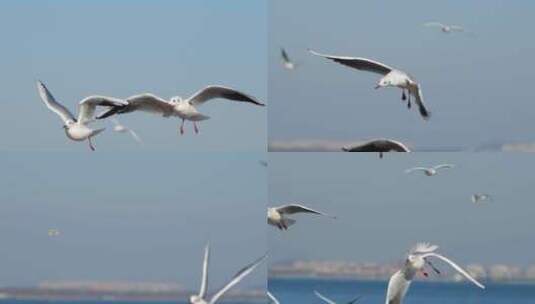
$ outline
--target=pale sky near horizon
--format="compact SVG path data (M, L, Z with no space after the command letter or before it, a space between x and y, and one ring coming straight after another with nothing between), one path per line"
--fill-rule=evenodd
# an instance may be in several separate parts
M61 120L45 106L38 96L35 82L39 79L46 84L56 99L76 115L78 102L88 95L104 95L122 98L146 92L166 98L178 95L187 97L211 83L233 87L267 103L267 5L265 1L230 0L225 2L213 0L151 1L63 1L3 1L0 5L0 32L3 52L0 58L0 81L3 85L0 100L2 111L0 122L1 150L58 151L88 151L87 143L71 142L63 133ZM113 125L110 121L98 122L94 127L108 127L107 131L95 138L95 146L102 151L132 150L189 151L238 151L261 152L265 150L267 108L238 103L226 103L219 100L204 105L198 109L212 118L200 124L200 135L194 136L191 123L186 124L186 135L178 136L179 119L173 118L165 119L152 114L136 113L119 116L120 121L137 132L146 143L142 147L128 136L112 132Z
M535 213L533 202L535 173L529 169L535 165L535 160L529 154L507 153L390 153L381 159L374 153L270 153L269 206L275 206L291 202L300 202L309 207L337 216L338 220L304 215L293 215L298 222L287 231L281 232L272 226L269 232L269 243L273 263L299 259L341 260L363 262L396 262L402 260L408 249L417 242L427 241L439 245L442 253L453 258L461 263L506 264L523 266L535 263L535 259L531 253L535 250L533 239L533 224ZM432 166L443 163L455 164L457 168L441 171L437 176L429 177L419 174L408 175L403 171L414 166ZM493 196L493 201L479 206L473 204L469 198L476 192L488 193Z
M206 243L211 241L210 288L212 293L244 266L267 252L266 244L265 199L267 195L267 170L257 162L266 158L265 153L159 153L140 152L127 154L121 153L100 153L87 157L86 152L64 153L3 152L0 162L2 169L0 199L0 253L1 259L0 286L28 286L46 280L134 281L177 282L194 291L199 288L203 249ZM262 265L237 288L265 288L265 266ZM47 234L50 228L60 229L61 236L50 239Z
M482 146L515 142L535 142L533 118L535 111L534 95L531 84L535 65L532 54L535 46L531 37L535 22L532 16L535 6L535 2L495 0L461 1L362 1L340 0L334 1L274 0L270 2L269 28L269 98L269 141L300 141L305 143L314 140L353 141L382 137L397 139L428 150L472 149ZM426 104L432 113L430 121L424 122L415 109L409 110L401 101L401 90L395 89L373 90L380 76L356 70L308 53L309 48L323 53L344 56L370 58L410 73L421 83ZM445 34L436 29L423 27L429 20L461 25L474 34L460 33ZM293 72L281 68L280 47L285 47L291 59L302 65Z

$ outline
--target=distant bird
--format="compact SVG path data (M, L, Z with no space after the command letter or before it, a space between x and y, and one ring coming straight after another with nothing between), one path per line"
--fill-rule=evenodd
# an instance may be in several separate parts
M259 163L261 165L265 167L268 167L268 162L264 160L260 160Z
M432 167L416 167L406 170L405 172L409 174L410 173L417 171L422 171L427 176L433 176L437 174L439 169L452 168L454 167L454 165L448 164L442 164Z
M192 304L213 304L217 302L221 297L253 271L257 267L258 267L261 263L268 255L265 255L238 271L227 284L213 295L209 300L206 298L207 294L208 284L208 268L209 264L210 248L209 243L205 248L202 271L202 278L200 290L198 295L194 295L190 296L189 303Z
M292 225L297 221L285 216L298 213L308 213L312 214L325 216L333 218L337 218L327 214L314 210L299 204L289 204L277 207L272 207L268 208L267 213L267 220L268 224L276 227L280 230L286 230Z
M425 23L424 26L429 27L433 27L438 28L444 33L459 32L463 32L464 30L464 28L460 26L456 25L449 25L443 24L439 22L427 22L429 23Z
M346 152L379 152L379 157L383 159L383 152L411 152L409 148L402 143L398 141L387 139L375 139L364 143L351 146L343 147L342 150Z
M56 237L60 235L61 233L58 229L52 228L50 229L48 229L48 236L51 237Z
M129 133L134 139L136 141L139 143L143 143L141 139L137 134L137 133L132 130L133 129L128 128L120 123L117 119L113 118L112 121L114 124L114 128L112 129L116 132L121 133Z
M324 301L329 304L337 304L337 303L330 299L326 297L317 291L314 291L314 292L316 296ZM345 303L348 304L352 304L356 303L360 298L361 300L361 296L360 296L348 302Z
M90 149L94 151L95 149L91 140L92 138L105 130L105 128L97 129L92 129L87 125L92 122L94 113L97 106L125 106L126 102L116 98L101 96L90 96L83 99L79 104L79 111L78 118L75 118L69 110L61 104L56 101L50 92L42 82L37 81L37 87L40 97L47 107L61 118L64 124L63 127L68 138L74 141L81 141L88 140Z
M276 304L280 304L280 303L276 297L268 291L267 290L267 294L269 298L271 303Z
M489 194L483 193L476 193L471 196L471 201L475 204L481 203L484 201L488 201L492 200L492 198Z
M384 87L397 87L402 89L402 100L407 100L407 105L410 110L411 106L411 96L414 96L417 105L421 116L426 120L430 118L430 113L427 109L424 104L422 91L418 82L410 75L402 71L390 67L382 63L370 59L355 57L345 57L322 54L311 50L309 50L312 54L329 59L346 66L360 70L379 74L383 76L376 85L375 90ZM408 92L408 96L406 95L406 91Z
M401 304L405 296L416 273L421 272L426 278L429 274L424 270L425 266L430 266L438 275L440 272L429 260L429 258L437 258L453 267L454 269L480 288L484 289L485 287L459 266L447 258L435 252L438 248L438 246L427 243L419 243L411 249L405 261L404 265L400 270L393 274L389 281L387 292L386 300L385 304Z
M199 112L196 107L203 104L209 100L218 98L250 103L259 106L266 106L254 98L231 88L215 85L206 87L187 99L183 99L178 96L173 97L168 101L157 96L149 93L138 95L127 98L127 105L117 105L98 115L96 119L102 119L117 114L122 114L137 111L149 112L159 114L165 117L178 116L182 121L180 128L180 134L184 134L184 124L186 120L193 122L195 133L199 132L197 122L209 119L209 117Z
M281 48L281 58L284 69L285 68L289 70L293 70L297 68L297 64L296 64L292 61L291 60L288 55L284 48Z

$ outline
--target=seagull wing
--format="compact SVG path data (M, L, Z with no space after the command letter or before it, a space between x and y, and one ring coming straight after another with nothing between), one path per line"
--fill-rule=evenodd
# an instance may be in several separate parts
M423 118L425 120L429 119L431 114L427 109L425 106L423 98L422 89L421 91L420 85L416 84L415 86L411 86L409 89L409 93L415 97L416 101L420 114Z
M422 255L423 258L428 257L434 257L438 258L447 263L473 283L482 289L485 289L485 286L483 285L474 278L463 269L459 266L449 259L439 254L431 252L426 254Z
M387 146L392 150L398 152L410 152L410 149L402 143L398 141L392 140L385 140Z
M330 215L317 211L299 204L289 204L282 206L276 207L276 209L279 213L284 214L307 213L309 213L331 217Z
M141 144L143 143L142 139L140 138L136 132L131 129L128 129L128 131L134 139L136 141Z
M210 252L210 247L209 243L208 243L205 248L203 263L202 270L202 275L200 291L199 290L199 295L201 298L205 298L207 292L208 284L208 271Z
M50 110L59 115L63 122L66 123L69 121L75 122L76 120L70 111L62 105L56 101L52 95L43 83L37 80L37 86L39 95L42 100Z
M284 48L281 48L281 55L283 62L288 63L292 62L291 61L289 58L289 57Z
M80 101L79 106L78 122L83 123L90 122L93 118L95 110L97 106L116 107L122 107L127 105L127 102L117 98L102 96L89 96Z
M352 300L346 303L349 304L353 304L355 303L363 297L361 296L359 296L357 297Z
M267 294L272 303L276 304L280 304L280 303L275 296L268 291L267 290Z
M435 251L439 248L437 245L433 245L427 242L421 242L419 243L418 243L409 250L410 254L425 254L430 253Z
M254 104L260 106L264 106L264 104L260 102L255 98L244 93L238 91L231 88L220 86L212 85L214 86L208 86L199 91L189 98L189 102L193 105L198 105L202 104L207 101L212 99L219 98L225 99L242 102L246 102Z
M337 304L337 303L330 299L324 296L320 293L318 291L314 291L314 292L316 296L324 301L329 304Z
M132 96L126 99L127 104L120 106L114 106L102 113L97 116L97 119L101 119L117 114L121 114L128 113L136 111L140 111L158 114L160 114L166 117L173 115L174 111L174 105L171 103L153 94L147 93L138 95Z
M433 169L437 170L447 168L451 168L455 167L454 165L450 164L441 164L433 167L435 168Z
M424 26L429 27L438 27L442 28L446 26L445 25L439 22L428 22L424 24Z
M370 141L364 143L351 146L342 148L343 151L350 152L376 152L380 150L376 144L376 141Z
M408 169L404 172L408 174L416 171L427 171L428 169L429 168L421 167L416 167Z
M236 273L233 277L230 282L217 292L210 300L208 304L214 304L220 298L228 291L237 284L245 277L251 273L267 256L268 255L263 256L252 263L246 266Z
M456 25L452 25L451 27L450 25L450 30L459 32L463 32L464 30L464 28L460 26Z
M385 304L401 304L410 286L411 281L406 278L401 271L398 271L392 275L389 281L388 286Z
M356 69L385 75L391 72L393 68L379 62L364 58L354 57L343 57L323 54L310 50L309 52L317 56L323 57L332 60L336 62Z

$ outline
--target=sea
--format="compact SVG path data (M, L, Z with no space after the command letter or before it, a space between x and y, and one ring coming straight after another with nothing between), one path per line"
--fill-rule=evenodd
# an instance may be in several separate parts
M414 281L411 286L402 304L531 304L535 304L535 284L519 284L485 283L487 289L483 290L472 284L465 283L426 282ZM339 279L291 278L273 278L268 281L268 287L271 293L283 304L318 304L325 303L314 295L314 289L339 304L345 304L358 296L362 297L357 303L384 304L388 281L363 281Z

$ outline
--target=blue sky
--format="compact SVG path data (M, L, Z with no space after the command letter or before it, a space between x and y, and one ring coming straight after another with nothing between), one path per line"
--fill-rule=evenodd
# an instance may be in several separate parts
M274 141L300 140L305 141L314 139L346 141L383 137L398 139L420 148L438 150L458 148L473 148L483 144L511 142L534 142L535 138L533 131L534 95L531 82L535 62L532 55L535 45L531 38L534 24L532 16L535 6L533 2L485 0L473 1L341 1L272 0L270 5L269 70L269 140ZM328 54L371 58L408 72L421 82L426 103L433 114L431 119L425 123L413 108L410 112L400 101L401 92L397 89L373 90L379 75L357 71L319 57L314 57L305 51L309 48ZM462 25L475 36L459 33L448 35L422 25L429 20ZM292 58L303 66L290 73L280 65L280 47L285 47Z
M35 80L39 79L45 82L58 101L64 103L72 112L77 113L77 104L83 98L92 94L126 97L145 92L151 92L165 98L177 95L187 97L208 84L220 84L236 88L267 102L266 74L267 56L267 6L265 1L232 0L228 1L197 0L187 1L3 1L0 7L0 34L3 38L0 77L3 89L0 98L3 108L0 123L1 148L12 150L88 151L87 144L70 142L60 128L62 124L56 115L48 111L37 95ZM204 105L200 110L213 118L200 124L201 134L194 137L192 126L187 124L187 136L178 137L178 121L142 113L121 116L121 122L137 131L147 144L139 147L131 138L108 131L96 138L97 150L114 150L251 151L265 151L266 109L243 104L216 103ZM104 122L97 125L112 127L112 123Z
M266 224L267 170L258 163L266 154L252 153L155 153L140 152L127 155L121 153L99 153L88 159L85 153L14 153L4 152L1 157L0 228L2 267L0 274L0 286L31 285L44 280L107 280L177 282L190 289L198 290L203 249L207 241L211 240L212 252L210 291L216 289L242 267L266 252ZM262 267L243 283L242 288L265 286L265 268ZM57 228L63 233L59 238L50 239L47 234L49 228Z
M522 266L535 263L534 256L528 253L535 251L533 240L533 223L535 212L532 198L534 174L530 169L534 166L534 158L527 154L481 153L393 153L379 159L375 153L346 154L330 153L270 153L269 205L278 205L290 202L301 202L310 207L338 216L338 220L309 216L295 216L297 223L284 233L270 228L269 242L273 263L295 259L316 259L370 262L398 262L414 243L424 241L431 242L441 246L441 252L463 263L502 263ZM443 163L456 164L455 168L432 177L419 174L407 175L403 171L414 166L430 166ZM472 204L470 196L477 191L493 195L493 201L485 205L477 206Z

